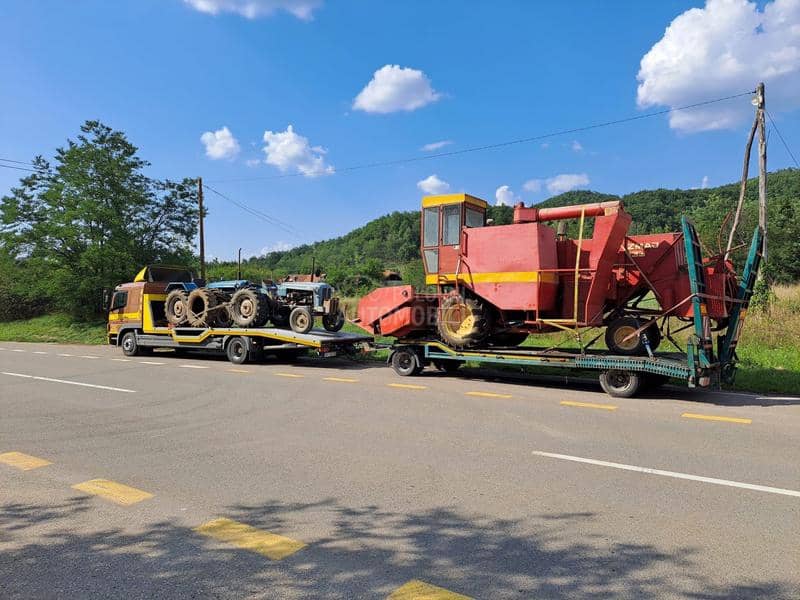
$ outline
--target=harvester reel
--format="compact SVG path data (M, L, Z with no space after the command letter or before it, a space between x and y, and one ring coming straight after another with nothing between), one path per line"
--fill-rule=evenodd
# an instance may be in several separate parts
M472 298L464 298L453 295L444 299L439 308L437 318L437 326L438 332L443 341L454 348L464 348L477 346L488 336L490 327L488 314L480 302Z
M176 326L185 325L188 321L188 306L187 302L189 293L182 289L173 289L167 296L165 303L165 312L168 322Z
M242 327L260 327L266 324L269 314L269 300L267 296L254 289L247 288L237 291L233 296L231 302L231 309L233 316L233 321L238 325Z

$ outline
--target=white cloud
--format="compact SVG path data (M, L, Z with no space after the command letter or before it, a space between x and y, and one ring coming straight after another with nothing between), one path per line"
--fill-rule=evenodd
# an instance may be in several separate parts
M540 179L530 179L523 184L523 189L526 191L535 193L540 191L542 187L543 181Z
M319 146L311 146L307 138L294 132L291 123L284 132L264 131L263 140L266 144L263 149L266 155L265 163L278 167L282 172L291 171L296 171L307 177L314 177L332 174L336 171L333 166L326 164L324 157L326 150Z
M238 155L240 148L238 142L227 127L223 126L222 128L216 131L209 131L202 134L200 140L204 144L206 152L206 156L214 160L225 159L231 159Z
M704 8L692 8L675 18L667 28L663 36L642 58L638 75L637 101L640 107L663 105L675 107L753 89L760 80L766 82L769 103L773 109L792 109L800 106L800 20L800 0L776 0L766 3L760 11L756 3L745 0L708 0ZM669 119L671 128L684 131L700 131L734 127L753 113L752 106L743 98L694 109L671 113Z
M263 162L259 159L249 159L245 161L246 166L249 167L253 168L261 164Z
M547 149L550 147L550 143L548 142L544 142L540 145L541 149Z
M372 79L361 91L353 102L353 108L370 113L388 113L400 111L413 111L439 99L442 95L433 89L427 76L420 70L387 64L375 72Z
M559 174L546 180L546 186L548 191L552 194L558 194L570 191L589 184L590 180L587 174Z
M449 145L453 144L453 141L449 140L444 140L426 144L420 149L423 151L428 152L437 150Z
M433 174L426 178L417 182L417 186L419 189L427 194L433 195L446 193L450 188L450 184L438 178L437 174Z
M272 252L286 251L292 249L295 245L289 242L283 241L276 241L275 243L268 246L262 247L258 256L262 256Z
M255 19L260 17L269 16L278 11L285 11L302 20L312 20L314 11L322 4L322 0L184 0L184 2L198 11L213 15L223 12L235 13L248 19Z
M496 206L512 206L520 200L515 195L508 185L502 185L495 190Z
M706 174L702 179L701 184L701 189L707 189L709 186L709 178Z
M571 148L574 152L579 153L583 151L583 147L580 142L576 140L572 142L571 147Z

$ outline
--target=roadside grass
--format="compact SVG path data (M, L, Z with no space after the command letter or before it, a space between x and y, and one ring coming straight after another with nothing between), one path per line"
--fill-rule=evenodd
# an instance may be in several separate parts
M80 322L65 314L51 314L24 320L5 322L0 322L0 341L37 342L87 344L98 345L106 343L106 328L105 321Z

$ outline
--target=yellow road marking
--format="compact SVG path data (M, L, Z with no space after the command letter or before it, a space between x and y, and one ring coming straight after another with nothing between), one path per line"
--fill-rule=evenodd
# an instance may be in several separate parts
M305 376L303 375L295 374L291 373L277 372L273 375L284 377L293 378L302 378Z
M30 470L46 466L52 464L50 461L19 452L14 451L0 454L0 462L24 471Z
M227 370L229 371L227 372L244 374L250 373L250 371L244 369L240 369L232 368Z
M388 386L391 387L405 389L422 390L427 389L427 386L410 384L393 383L389 383Z
M304 548L306 544L290 538L260 530L249 525L225 518L218 518L195 528L196 532L233 545L243 549L255 552L273 560L281 560Z
M469 391L471 392L466 392L466 395L482 397L495 398L501 398L505 399L512 398L512 395L508 394L502 394L487 392L473 391Z
M398 588L387 597L387 600L471 600L470 597L450 591L446 589L418 580L411 580Z
M739 418L709 415L698 414L692 413L683 413L681 416L684 418L689 418L705 420L729 422L743 424L751 424L753 420L746 418Z
M615 410L619 407L615 405L604 404L590 403L571 401L565 401L567 400L559 402L562 406L566 406L586 408L590 408L606 410Z
M97 495L121 505L131 505L153 497L153 494L122 484L112 481L104 479L94 479L71 486L73 489L94 495Z
M349 378L329 377L324 377L323 379L327 381L342 382L349 383L353 383L358 382L358 379Z

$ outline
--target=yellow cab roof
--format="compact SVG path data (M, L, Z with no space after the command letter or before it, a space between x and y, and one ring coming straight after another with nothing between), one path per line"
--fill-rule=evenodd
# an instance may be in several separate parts
M484 209L488 208L488 203L481 199L465 193L457 193L455 194L449 194L426 196L422 198L422 207L425 208L450 204L467 203Z

